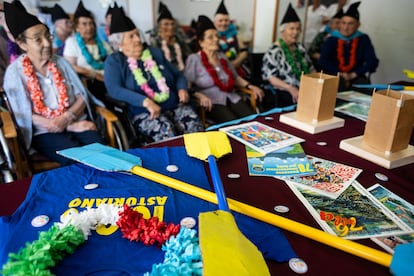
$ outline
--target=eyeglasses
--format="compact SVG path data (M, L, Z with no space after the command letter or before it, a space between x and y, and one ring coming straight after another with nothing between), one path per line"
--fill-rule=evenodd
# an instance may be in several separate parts
M41 45L40 44L42 43L43 39L49 40L53 40L53 38L54 36L48 32L47 32L42 35L40 35L32 37L25 36L25 39L27 39L31 40L37 44Z

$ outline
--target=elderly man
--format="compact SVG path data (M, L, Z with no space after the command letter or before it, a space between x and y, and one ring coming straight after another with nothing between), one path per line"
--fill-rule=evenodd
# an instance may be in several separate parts
M368 35L361 32L358 29L360 25L358 8L360 1L352 4L341 19L339 30L333 32L331 37L328 38L322 48L319 63L321 69L326 73L334 75L339 74L340 76L339 91L349 90L353 84L359 84L370 83L368 74L375 72L379 62L375 52L374 48Z

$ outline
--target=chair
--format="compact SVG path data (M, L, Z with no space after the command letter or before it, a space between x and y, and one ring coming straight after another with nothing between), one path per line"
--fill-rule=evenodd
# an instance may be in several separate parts
M36 152L27 150L21 134L8 101L6 93L4 93L3 89L0 89L2 105L5 110L0 113L4 128L7 132L4 135L7 141L13 160L13 166L17 179L31 176L36 173L56 168L60 166L59 163L48 160L47 158ZM96 114L95 115L96 119L95 122L104 139L110 146L115 147L121 150L125 150L129 148L125 131L117 116L106 108L99 106L94 106Z

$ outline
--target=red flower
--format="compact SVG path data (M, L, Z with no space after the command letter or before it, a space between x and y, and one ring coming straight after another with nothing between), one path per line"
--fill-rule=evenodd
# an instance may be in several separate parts
M54 82L56 87L58 91L58 107L53 110L48 107L44 105L44 96L39 84L39 82L34 70L33 66L28 56L23 56L22 62L24 73L27 78L27 87L33 104L32 108L34 113L39 114L47 118L52 119L57 117L61 115L66 111L69 106L69 99L67 93L67 89L65 84L64 79L61 74L55 63L49 61L48 66L48 70L52 73Z
M227 75L228 76L228 80L227 84L225 84L219 80L218 75L216 71L209 62L206 53L203 51L200 52L201 58L201 60L204 66L207 70L210 75L213 79L215 84L219 87L221 91L230 92L234 89L234 84L235 80L233 75L227 64L226 60L223 58L220 59L220 63L224 71Z
M338 39L337 51L337 57L339 62L339 66L340 72L350 72L354 67L356 63L356 50L358 45L359 39L358 37L353 39L351 43L351 47L349 61L348 65L345 65L344 49L345 45L345 41L346 40Z

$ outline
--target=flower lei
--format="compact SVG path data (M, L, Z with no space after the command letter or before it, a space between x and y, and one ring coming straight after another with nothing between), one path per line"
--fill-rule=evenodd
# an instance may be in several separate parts
M142 54L141 58L144 64L145 70L149 71L156 81L158 88L161 92L155 92L149 85L147 80L144 76L142 70L138 67L138 63L136 59L129 57L127 60L130 69L137 83L147 96L154 100L155 102L160 103L164 102L169 99L169 88L155 61L153 60L149 49L145 49Z
M204 51L200 51L201 59L202 63L211 77L212 77L215 84L219 87L221 91L230 92L233 90L235 81L234 77L231 71L228 66L227 62L224 58L220 58L220 63L225 73L227 74L228 78L227 84L223 84L220 79L219 81L218 75L216 71L212 66L208 60L208 58L205 52Z
M352 40L351 45L349 61L349 65L345 65L345 58L344 54L345 40L339 39L338 38L337 51L337 57L339 62L339 66L340 72L350 72L354 67L356 63L356 51L358 46L359 38L357 37Z
M75 35L75 36L77 43L81 50L82 54L85 58L88 64L92 66L93 68L97 70L101 70L104 68L104 64L101 60L105 58L107 54L107 52L102 42L98 37L96 34L94 38L98 47L99 52L100 60L95 60L89 52L83 39L78 32Z
M44 96L39 84L39 81L36 75L32 64L28 56L26 54L22 60L22 64L24 73L27 78L27 86L33 106L34 113L39 114L47 118L52 119L57 117L64 113L69 106L69 100L65 83L61 73L54 62L49 61L47 70L52 73L55 86L58 92L58 107L53 110L48 107L44 105Z
M311 71L309 71L309 67L307 63L297 47L295 48L294 53L294 58L292 55L285 42L281 39L279 39L279 43L287 60L287 61L291 67L297 79L299 80L303 71L306 75L307 74ZM300 68L298 68L297 60L300 64Z
M174 49L178 66L179 71L183 71L185 66L182 57L182 53L181 48L177 42L175 42L174 45ZM171 55L170 50L165 40L162 40L161 45L162 45L161 49L162 49L167 60L171 62Z
M162 250L167 252L163 263L153 265L151 273L145 275L166 275L170 272L174 275L202 275L202 267L201 254L195 230L159 221L156 217L144 219L142 214L132 210L127 204L123 207L106 204L102 204L95 208L89 208L79 213L73 212L61 218L61 222L53 224L49 230L40 232L37 240L26 244L25 248L20 249L18 253L10 253L7 262L3 266L2 271L3 275L52 275L49 269L53 267L66 256L72 254L78 246L85 242L92 231L100 225L118 225L124 238L134 241L140 241L147 245L162 244Z

